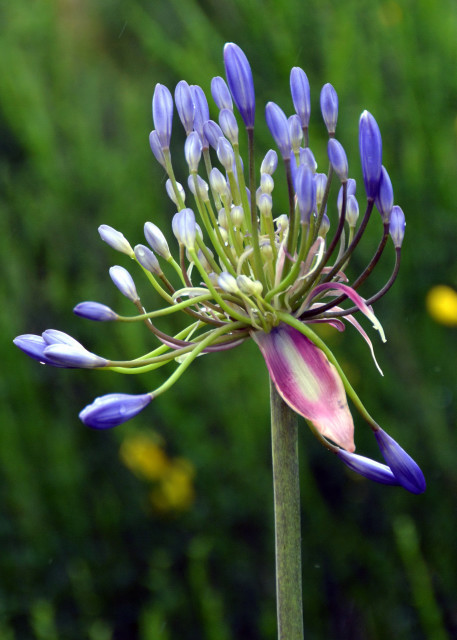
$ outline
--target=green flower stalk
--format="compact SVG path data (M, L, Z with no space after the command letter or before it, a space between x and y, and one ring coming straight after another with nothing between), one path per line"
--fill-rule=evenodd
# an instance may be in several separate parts
M176 242L173 246L153 221L144 225L145 244L132 247L122 233L104 224L98 230L103 241L134 262L140 276L148 279L162 304L151 310L144 308L129 270L118 264L109 270L114 284L136 309L132 316L122 316L100 302L82 302L73 309L78 316L100 322L139 322L147 328L154 344L149 352L132 360L111 361L92 353L66 333L46 330L41 336L27 334L16 337L15 344L34 359L51 366L88 368L125 374L146 373L174 363L176 369L155 388L139 395L112 393L97 399L79 414L84 424L95 429L111 428L134 417L159 395L169 390L198 356L234 348L251 339L257 344L265 360L271 380L274 481L276 502L279 638L299 640L302 636L299 570L292 575L292 564L300 567L298 494L295 415L304 416L316 438L354 472L383 485L398 485L415 494L425 490L425 480L417 464L370 416L348 381L331 351L312 329L312 324L327 323L342 332L348 321L366 341L375 362L371 340L354 315L361 312L385 342L384 332L371 306L390 289L398 273L405 227L404 213L394 201L391 179L382 164L382 139L375 118L365 110L359 120L359 150L366 197L365 212L360 216L355 181L349 177L349 162L341 141L337 140L338 96L333 86L325 83L320 96L321 112L328 135L328 172L319 172L310 144L310 87L304 70L294 66L289 77L294 113L288 118L279 105L268 101L264 117L284 164L288 198L286 213L274 200L275 174L279 158L275 150L266 151L257 174L255 166L254 139L256 104L251 68L243 50L231 42L223 48L227 84L221 76L211 79L211 90L220 123L210 119L208 102L202 88L180 81L173 95L165 86L157 83L151 104L155 129L149 134L150 149L167 174L166 191L177 210L170 223ZM380 242L366 268L349 282L350 263L375 207L379 210ZM347 396L375 435L386 465L354 453L354 427ZM186 135L184 154L188 168L187 185L176 180L171 149L174 103ZM392 275L382 288L363 299L357 289L366 282L383 255L391 237L394 255ZM184 325L175 336L160 329L160 318L179 313ZM239 137L247 136L247 157L241 158Z

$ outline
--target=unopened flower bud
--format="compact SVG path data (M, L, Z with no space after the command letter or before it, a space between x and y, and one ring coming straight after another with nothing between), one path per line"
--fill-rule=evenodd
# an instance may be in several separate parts
M261 215L265 217L271 215L273 204L272 198L269 194L265 193L260 193L260 194L257 200L257 205Z
M231 144L226 138L222 137L218 139L217 154L219 160L223 166L226 171L232 171L235 160L235 156Z
M146 222L144 226L144 234L146 239L148 243L156 254L157 254L166 260L170 260L171 254L166 239L164 235L157 225L151 222Z
M269 194L271 194L273 190L274 186L274 181L271 175L267 173L262 173L261 175L260 186L261 192Z
M123 423L137 415L141 410L151 402L153 396L149 393L137 395L114 393L97 398L92 404L87 406L80 412L79 417L84 424L92 428L99 429L105 429L113 427Z
M169 149L172 128L173 106L173 100L169 89L163 85L157 84L155 88L152 103L152 107L153 121L162 150Z
M108 225L100 225L98 229L100 236L104 242L105 242L114 249L120 252L124 253L130 257L134 256L133 255L133 250L130 244L122 233Z
M44 355L52 361L63 367L72 368L95 368L104 367L109 364L107 360L88 351L84 348L78 348L65 344L56 344L58 343L47 346L44 350Z
M160 276L163 272L161 268L157 258L153 252L149 248L141 244L137 244L134 249L135 256L138 262L143 268L152 273Z
M235 43L227 43L224 47L224 60L228 85L237 108L244 122L246 127L253 128L255 119L255 95L251 68L244 52Z
M343 449L339 449L336 454L352 471L366 478L379 483L389 485L399 485L399 483L389 467L387 466L365 457L354 453L351 453Z
M289 159L290 157L291 145L288 122L284 113L279 106L272 102L268 102L265 109L265 114L267 125L279 149L283 159Z
M378 194L382 165L382 141L380 131L376 121L369 112L365 110L361 115L359 123L359 146L363 176L367 197L374 199Z
M378 429L374 433L382 454L387 463L398 481L405 489L415 494L419 494L424 492L426 488L425 479L421 470L417 464L401 446L382 429Z
M315 182L313 174L310 168L304 165L298 165L295 175L295 189L297 198L297 202L300 213L301 221L306 224L310 222L310 217L315 205L316 194L315 187Z
M220 110L224 109L228 109L233 110L233 105L231 95L226 83L224 79L220 76L212 77L211 86L211 93L214 100L217 106Z
M211 146L217 151L218 141L220 137L224 137L222 131L220 127L217 123L212 120L209 120L204 123L203 128L204 133L206 138Z
M218 213L218 222L221 227L225 229L228 229L228 221L227 214L225 208L221 208Z
M174 204L179 208L181 204L178 199L174 187L173 189L173 184L170 179L167 179L166 184L166 188L167 194ZM182 202L186 202L185 201L186 194L182 186L179 182L176 182L176 188L180 197Z
M393 206L394 198L393 190L391 181L387 171L383 165L382 167L378 193L375 202L376 206L381 214L384 223L388 223Z
M334 138L330 138L328 142L328 157L334 171L337 175L341 182L346 182L348 178L348 163L345 151L342 145Z
M139 298L133 279L129 272L124 267L116 265L109 269L110 276L113 282L123 295L133 302L137 302Z
M244 221L244 212L242 207L240 206L233 206L230 211L230 216L231 222L234 227L239 228L241 227Z
M191 85L190 88L195 109L194 114L194 129L200 136L203 148L208 148L208 142L204 133L204 123L209 120L209 109L206 97L201 87L197 85Z
M229 293L235 294L239 294L239 289L236 278L229 273L222 271L218 278L218 284L221 289Z
M157 131L154 130L149 133L149 141L151 149L156 159L163 168L166 168L166 164L165 159Z
M290 74L290 86L293 104L296 112L300 119L302 127L308 127L309 123L311 107L310 96L310 88L308 79L305 72L300 67L293 67Z
M318 234L320 237L325 238L330 228L330 221L327 215L324 212L319 229Z
M232 110L227 109L222 109L219 114L219 123L224 135L229 140L232 145L238 144L238 125L235 117Z
M316 171L318 166L313 153L309 147L306 148L300 148L299 152L299 156L300 164L302 164L309 167L314 174Z
M242 274L237 277L236 281L239 288L243 293L257 297L262 294L263 286L261 282L257 280L253 280L248 276Z
M295 154L299 152L301 142L303 138L303 132L300 119L298 115L294 114L288 118L288 122L290 139L292 149Z
M350 195L347 197L346 216L346 221L348 222L349 226L353 228L356 224L359 216L359 208L357 200L354 195Z
M197 229L194 212L189 208L185 208L175 214L172 220L172 226L173 232L179 243L184 245L189 250L193 250L195 247L195 242L197 231Z
M277 154L275 150L270 149L266 154L261 164L260 171L261 174L266 174L273 175L277 167L278 162L278 158Z
M208 201L208 184L198 175L189 175L188 180L188 185L190 190L193 195L199 197L204 201ZM196 178L196 184L194 183Z
M228 192L229 190L226 179L218 168L213 168L210 173L209 179L211 187L221 198L228 196Z
M320 103L322 115L329 134L333 135L335 133L338 115L338 97L334 88L330 83L326 83L321 90L320 99Z
M201 158L202 150L202 144L200 136L196 131L189 134L186 140L184 149L185 153L185 158L188 165L190 173L196 173L198 170L198 166Z
M187 135L188 135L192 132L194 125L194 117L195 109L189 85L185 80L181 80L176 87L174 96L175 98L175 102L179 117Z
M405 231L405 217L402 209L398 205L394 205L391 212L390 217L389 231L394 244L395 248L401 248L403 242Z
M276 226L278 230L279 231L283 233L288 229L289 225L289 219L287 215L286 214L282 214L275 219Z
M316 204L319 209L323 200L326 187L327 183L327 175L323 173L317 173L314 175L314 179L316 194Z
M86 301L78 304L74 307L73 311L77 316L95 321L113 321L118 319L118 315L106 305L96 302Z

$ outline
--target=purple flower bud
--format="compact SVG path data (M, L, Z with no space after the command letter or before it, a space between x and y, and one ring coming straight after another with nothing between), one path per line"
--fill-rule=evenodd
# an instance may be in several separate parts
M231 96L229 90L225 81L222 77L217 76L217 77L212 78L211 85L211 90L212 96L217 106L220 110L224 109L228 109L233 111L233 105Z
M290 157L291 145L287 118L281 108L273 102L268 102L265 109L265 114L267 125L279 149L283 159L289 159Z
M394 198L392 184L389 176L384 166L382 166L378 193L375 202L376 206L381 214L384 223L388 223L393 206Z
M65 344L59 344L55 343L46 347L44 351L44 355L53 362L63 367L72 368L95 368L104 367L109 364L107 360L96 355L88 351L84 348L78 348Z
M48 345L42 337L34 334L24 334L16 337L13 341L16 346L22 350L25 354L43 364L54 366L61 366L54 362L44 355L44 350Z
M218 141L220 137L225 137L220 127L217 123L212 120L209 120L204 123L203 128L204 134L210 145L217 151Z
M303 133L299 116L295 114L288 118L289 132L291 144L294 153L298 153L303 136Z
M194 131L188 135L185 144L185 156L187 164L188 164L190 173L196 173L198 170L198 166L201 158L202 150L202 144L200 136L196 131Z
M183 80L181 80L176 87L174 96L175 102L179 117L187 135L194 129L194 119L195 107L190 88L187 82Z
M165 184L167 193L167 194L174 204L178 207L180 206L172 181L168 178ZM186 194L182 186L179 182L175 182L176 188L182 201L185 202Z
M316 173L314 176L315 189L316 197L315 195L317 208L318 206L319 208L322 202L327 184L327 175L323 173Z
M378 429L374 434L383 456L399 483L407 490L415 494L419 494L424 492L426 488L425 479L421 470L415 461L406 453L402 447L382 429Z
M317 163L313 153L309 147L305 148L300 148L299 154L300 164L306 165L311 169L314 174L317 169Z
M308 79L305 72L300 67L293 67L290 74L290 86L293 104L296 111L300 119L302 127L307 127L309 123L311 109L310 96L310 88Z
M351 470L364 477L379 483L390 485L399 485L399 482L389 467L370 459L360 455L348 452L342 449L339 449L336 454Z
M146 239L148 243L151 247L158 255L167 260L172 256L169 249L168 244L164 235L157 225L151 222L146 222L144 226L144 234Z
M134 282L131 275L124 267L116 265L109 269L109 274L113 282L123 295L133 302L137 302L139 298Z
M268 174L273 175L277 167L278 161L278 157L276 151L270 149L266 154L262 162L260 170L261 174Z
M309 223L311 214L314 208L316 195L313 173L309 167L304 165L299 165L295 174L295 189L297 197L297 201L300 213L301 219L303 223Z
M217 154L219 160L227 172L228 171L232 171L235 161L235 156L231 144L226 138L222 137L218 139Z
M141 244L135 245L134 252L135 256L138 262L143 268L152 273L158 275L162 275L163 272L158 261L156 256L149 248Z
M257 199L257 205L260 212L262 216L270 215L273 207L273 202L271 196L267 193L261 193Z
M144 408L149 404L153 396L149 393L137 395L113 393L97 398L92 404L87 406L80 412L79 417L84 424L92 428L99 429L105 429L113 427L123 423L134 417Z
M238 144L238 125L235 117L232 111L228 109L221 109L219 116L219 121L222 131L226 138L230 141L232 145Z
M191 250L195 248L195 243L197 228L194 212L189 208L185 208L175 214L172 220L172 226L173 232L179 243L184 245L186 249Z
M58 344L65 344L74 347L74 348L85 349L82 344L66 333L61 331L52 329L48 329L42 333L42 336L47 345Z
M158 83L155 88L152 103L152 111L154 124L162 150L169 149L172 128L173 106L173 101L172 96L168 88Z
M209 109L206 97L201 87L197 85L191 85L190 88L195 108L194 115L194 130L200 135L203 147L208 148L208 142L205 136L203 127L205 122L209 120Z
M346 216L346 220L350 227L355 227L359 216L359 208L357 200L355 196L351 194L347 198Z
M320 105L323 118L329 134L335 134L338 115L338 97L334 88L330 83L326 83L321 90L320 99Z
M98 229L100 235L103 241L104 241L114 249L123 253L131 257L133 253L132 247L123 234L115 229L108 225L100 225Z
M379 188L379 183L381 178L382 158L382 141L380 131L375 119L366 109L361 115L359 123L359 146L363 176L366 191L368 198L376 198Z
M244 53L239 46L233 43L227 43L224 47L224 60L228 85L237 108L241 115L246 127L251 128L254 126L255 116L255 98L253 81L251 69L248 61Z
M239 289L236 278L229 273L222 270L218 278L218 286L224 291L235 294L239 294Z
M208 195L208 184L198 175L188 175L188 185L191 192L194 196L197 196L205 201L205 202L209 200ZM195 182L194 177L197 183L195 186Z
M319 229L318 234L320 237L325 238L330 228L330 220L327 214L325 213L324 212Z
M347 182L347 195L355 195L356 191L356 183L355 179L349 178Z
M341 182L347 181L348 177L348 166L347 157L344 149L342 145L334 138L330 138L328 142L328 156L331 164L334 170Z
M273 190L274 186L274 181L271 175L267 173L263 173L262 175L261 173L260 188L261 192L271 194Z
M106 305L97 302L89 301L85 301L78 304L74 307L73 311L77 316L95 321L113 321L118 319L118 315Z
M149 141L151 149L156 159L163 168L166 168L166 164L165 159L157 131L154 130L149 133Z
M405 231L405 217L403 211L398 205L394 205L392 209L390 217L389 231L394 244L395 248L401 248L403 242Z
M227 182L225 178L221 172L218 168L213 168L210 173L209 178L211 187L219 196L224 197L228 197L229 193Z

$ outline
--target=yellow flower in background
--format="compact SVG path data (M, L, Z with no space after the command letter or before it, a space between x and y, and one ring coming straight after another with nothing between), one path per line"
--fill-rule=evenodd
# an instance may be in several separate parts
M155 510L165 513L188 510L193 504L195 497L193 482L195 471L191 462L183 458L170 458L163 449L163 443L158 436L142 434L137 434L127 437L123 442L120 449L120 457L124 464L136 475L154 485L150 493L150 499Z
M451 287L444 285L436 285L429 290L426 299L426 307L429 314L435 321L448 326L457 326L457 292Z

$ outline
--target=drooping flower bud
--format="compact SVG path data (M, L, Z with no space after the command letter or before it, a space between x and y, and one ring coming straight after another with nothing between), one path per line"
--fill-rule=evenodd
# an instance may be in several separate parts
M198 166L201 158L202 150L202 144L200 135L195 131L189 134L186 140L184 149L185 153L185 158L188 165L190 173L196 173L198 170Z
M151 222L146 222L144 226L144 234L147 241L149 245L150 245L154 252L166 260L170 260L171 256L168 244L164 235L158 226Z
M251 69L246 56L239 46L233 43L227 43L224 47L224 60L228 85L237 108L244 122L246 127L251 128L254 126L255 116L255 98L253 81Z
M327 129L329 134L333 135L336 129L338 114L338 97L335 89L330 83L326 83L321 90L320 101L321 112Z
M389 230L392 240L394 244L395 248L401 248L403 242L405 231L405 217L402 209L398 205L394 205L391 212L390 219Z
M389 467L366 457L340 449L339 449L336 454L352 471L368 479L382 484L398 486L400 484L395 476Z
M184 245L189 250L193 250L195 247L195 242L197 229L194 212L189 208L185 208L175 214L172 220L172 230L179 243Z
M44 353L45 348L48 346L47 342L40 336L33 334L22 334L13 339L13 343L27 355L37 361L43 364L59 367L60 365L48 358Z
M212 77L211 86L211 93L214 100L217 106L220 110L224 109L228 109L233 111L233 105L231 95L226 83L224 79L220 76Z
M426 484L424 476L421 470L417 464L396 441L383 430L379 428L374 434L383 456L399 483L407 490L415 494L419 494L424 492L426 488Z
M382 141L380 131L376 121L369 112L365 110L361 115L359 123L359 146L363 176L367 197L375 199L378 194L382 165Z
M175 98L175 102L179 117L187 135L190 134L194 127L194 119L195 107L189 85L185 80L181 80L176 87L174 96Z
M283 159L289 159L290 157L291 145L287 118L281 108L273 102L268 102L265 109L265 114L267 125L279 149Z
M100 225L98 229L101 239L114 249L120 252L124 253L130 257L134 256L133 255L133 250L130 244L123 234L112 227L108 225Z
M170 92L168 88L161 84L157 84L154 91L152 102L152 112L154 125L162 150L169 149L172 128L173 106L173 100Z
M346 182L348 178L348 163L345 151L342 145L334 138L330 138L328 142L328 157L334 171L337 175L341 182Z
M378 193L375 202L376 206L381 214L384 223L388 223L393 206L394 198L393 190L391 181L387 171L383 165L382 167Z
M137 302L139 298L133 279L129 272L124 267L116 265L109 268L109 274L113 282L123 295L133 302Z
M118 393L113 393L95 399L94 402L86 407L80 412L79 417L84 424L95 429L105 429L114 427L127 421L135 416L151 402L153 396L149 393L139 395L135 395Z
M233 146L234 145L238 144L238 132L239 134L238 125L236 119L232 111L228 109L222 109L219 114L219 122L223 133Z
M134 249L135 256L138 262L143 268L152 273L160 276L163 272L161 268L158 260L154 253L149 248L144 245L138 243Z
M300 67L293 67L290 74L290 86L293 104L296 112L300 119L302 127L308 127L310 118L311 107L310 96L310 88L308 79L305 72Z
M44 350L44 355L52 361L63 367L70 368L98 368L107 366L109 364L107 360L88 351L84 348L78 348L65 344L59 344L48 345Z
M113 321L117 320L119 316L112 309L105 305L97 302L89 301L85 301L78 304L74 307L73 311L77 316L95 321Z

